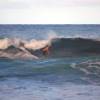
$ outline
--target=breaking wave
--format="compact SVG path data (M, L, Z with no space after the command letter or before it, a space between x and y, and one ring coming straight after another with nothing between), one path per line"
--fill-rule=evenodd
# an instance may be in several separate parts
M95 39L81 38L54 38L46 40L32 40L28 41L14 38L13 39L5 38L4 39L0 39L0 57L9 58L13 58L11 59L18 58L27 58L36 59L46 57L46 58L53 57L67 57L72 56L70 57L77 56L94 55L99 55L100 53L100 41ZM46 46L50 47L48 49L49 53L48 55L44 55L43 51L41 50L46 47Z
M100 53L100 41L95 39L81 38L64 38L58 37L60 38L54 38L46 40L32 40L28 41L14 38L15 39L3 38L5 39L0 39L0 77L4 77L29 76L34 76L35 74L36 78L39 78L45 80L49 80L49 79L54 81L55 80L54 78L58 79L58 81L75 81L73 82L79 81L77 82L83 81L95 84L99 84L100 82L100 56L99 58ZM48 55L44 55L43 50L47 45L49 47L49 51ZM98 60L95 59L97 59L98 57ZM31 59L33 60L28 60ZM37 59L39 60L34 60Z

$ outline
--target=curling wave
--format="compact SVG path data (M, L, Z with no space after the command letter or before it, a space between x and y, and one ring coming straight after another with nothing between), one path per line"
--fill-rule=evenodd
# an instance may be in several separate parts
M67 57L72 56L70 57L77 56L83 56L92 55L90 56L95 55L99 55L100 53L100 41L98 40L83 38L54 38L56 39L52 39L50 44L51 44L49 47L49 53L47 57ZM42 49L38 50L37 50L33 53L35 54L39 56L40 56L40 51L41 53Z
M56 38L48 40L33 40L29 41L18 39L12 39L4 38L6 39L1 39L0 42L0 57L11 58L11 59L18 58L18 59L20 58L24 59L26 58L31 59L29 58L33 59L37 59L47 57L45 58L54 57L67 57L72 56L70 57L76 56L93 55L99 55L100 53L100 41L98 40L83 38ZM44 53L43 49L48 46L48 52L49 52L46 56Z

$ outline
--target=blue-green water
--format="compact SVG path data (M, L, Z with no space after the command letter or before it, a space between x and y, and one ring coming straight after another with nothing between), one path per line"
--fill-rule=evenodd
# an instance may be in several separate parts
M0 37L13 37L13 38L15 37L25 39L46 39L49 37L47 36L54 35L54 37L56 33L57 36L70 37L83 37L98 38L100 37L100 25L95 25L97 24L92 25L88 25L88 24L86 25L0 25Z
M59 57L52 58L54 57L48 58L47 57L40 59L18 59L0 58L0 100L100 100L100 56L98 55L83 55L79 56L73 56ZM7 38L15 38L29 41L33 39L38 40L42 40L57 37L79 37L90 38L94 38L99 40L100 34L100 25L0 25L0 36L1 40ZM0 42L1 49L5 47L1 46L2 42Z
M100 95L100 68L99 57L82 57L80 58L65 58L53 59L35 60L36 61L28 60L7 60L9 59L3 60L5 59L0 60L0 99L3 100L49 100L74 100L99 100L100 98L99 93Z

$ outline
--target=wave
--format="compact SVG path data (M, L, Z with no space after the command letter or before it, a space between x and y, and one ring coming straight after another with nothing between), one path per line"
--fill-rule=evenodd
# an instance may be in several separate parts
M43 47L49 43L49 40L35 40L35 39L28 41L16 38L8 39L10 38L3 38L5 39L0 39L0 49L3 49L1 50L5 49L9 48L8 47L13 45L14 46L18 48L23 45L24 45L25 48L32 49L34 50L39 49Z
M77 56L83 56L92 55L90 56L95 55L99 55L100 53L100 41L98 40L83 38L54 38L56 39L52 39L50 42L52 43L50 43L51 45L49 47L49 55L48 53L47 57L67 57L72 56L70 57ZM41 53L42 55L42 52L41 52L43 48L39 50L35 50L37 51L31 53L34 53L36 55L41 56L39 57L44 56L39 54Z
M0 42L0 57L14 59L18 59L16 58L20 59L18 58L27 59L38 59L38 57L33 54L30 54L32 53L28 51L30 50L34 51L44 47L48 44L49 44L49 40L32 40L28 41L14 38L13 39L3 38L5 39L1 39Z
M5 38L4 39L0 39L0 57L13 58L11 59L18 58L26 58L30 59L28 58L35 59L43 58L47 57L45 58L54 57L67 57L72 56L70 57L76 56L93 55L99 55L100 53L100 41L95 39L81 38L56 38L45 40L32 40L28 41L14 38L15 39L11 39ZM46 53L42 50L48 46L48 54L44 54Z

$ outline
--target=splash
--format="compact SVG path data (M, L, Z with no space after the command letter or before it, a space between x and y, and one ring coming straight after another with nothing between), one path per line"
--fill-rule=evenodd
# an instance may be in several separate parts
M47 34L46 38L50 40L56 38L63 38L64 36L65 35L60 35L54 31L52 30L50 30Z
M25 48L26 48L34 50L40 49L44 47L49 44L50 44L50 41L48 40L32 40L24 44Z
M0 49L4 49L8 48L9 45L10 47L10 40L7 38L3 39L0 39Z
M21 46L22 43L24 47L29 49L33 49L34 50L42 48L48 44L50 44L50 41L48 40L34 40L36 39L28 41L19 39L17 38L8 39L10 38L3 38L5 39L0 39L0 49L3 49L1 50L6 49L10 46L14 46L18 48Z

